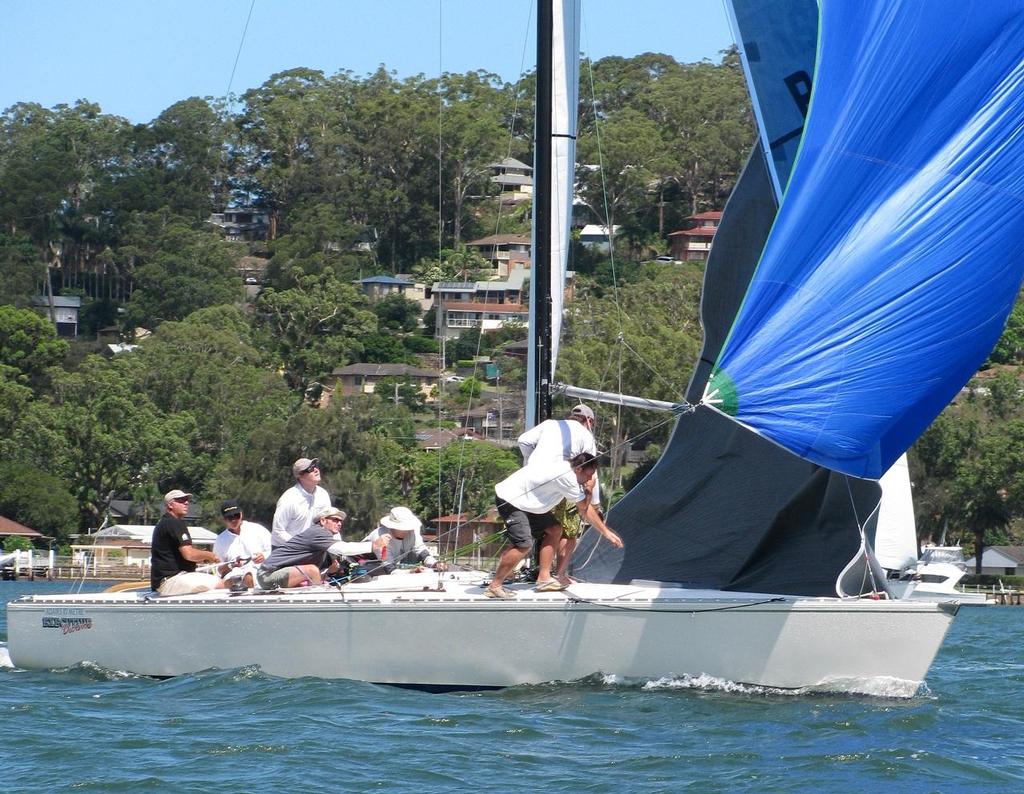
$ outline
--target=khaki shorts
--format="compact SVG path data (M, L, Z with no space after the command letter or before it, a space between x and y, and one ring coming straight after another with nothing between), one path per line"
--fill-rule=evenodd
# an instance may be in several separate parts
M157 591L161 595L167 596L184 595L209 591L220 587L221 579L213 574L193 572L181 572L173 576L165 578L161 583Z
M295 566L287 566L270 572L266 571L262 568L258 569L257 574L257 583L261 589L268 590L273 590L288 587L289 576L291 571L294 570Z

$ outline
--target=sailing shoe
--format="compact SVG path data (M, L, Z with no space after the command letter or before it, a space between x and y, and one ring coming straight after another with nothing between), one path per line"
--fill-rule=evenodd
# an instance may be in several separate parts
M516 598L516 594L511 590L502 586L498 588L492 588L488 587L484 589L484 596L488 598L503 600L510 600Z

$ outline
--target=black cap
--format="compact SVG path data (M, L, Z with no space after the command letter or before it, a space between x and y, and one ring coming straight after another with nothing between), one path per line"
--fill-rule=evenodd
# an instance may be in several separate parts
M220 510L222 515L228 515L234 513L241 513L241 507L236 499L229 499L222 502Z

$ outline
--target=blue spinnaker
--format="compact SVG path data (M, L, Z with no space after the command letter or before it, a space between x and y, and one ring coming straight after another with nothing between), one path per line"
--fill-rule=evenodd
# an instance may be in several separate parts
M1019 0L822 0L818 56L811 106L799 154L775 224L741 308L705 393L705 400L780 445L813 462L856 476L877 478L906 450L972 375L998 339L1019 289L1024 265L1024 8Z
M799 146L810 95L818 24L817 0L731 0L726 6L739 49L763 148L769 155L769 170L776 197L780 197L787 183Z

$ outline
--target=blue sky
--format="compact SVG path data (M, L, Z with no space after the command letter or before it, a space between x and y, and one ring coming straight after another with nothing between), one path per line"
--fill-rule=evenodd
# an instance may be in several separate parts
M48 107L82 98L99 103L104 112L125 116L134 122L148 122L174 102L192 96L224 96L253 0L6 0L0 34L0 110L20 101L37 102ZM235 95L263 83L273 73L300 65L320 69L329 75L346 68L361 76L383 63L401 76L483 68L510 80L534 67L532 0L256 0L231 88ZM716 60L731 40L722 0L583 0L582 51L594 59L610 55L631 56L648 51L669 53L681 61Z

